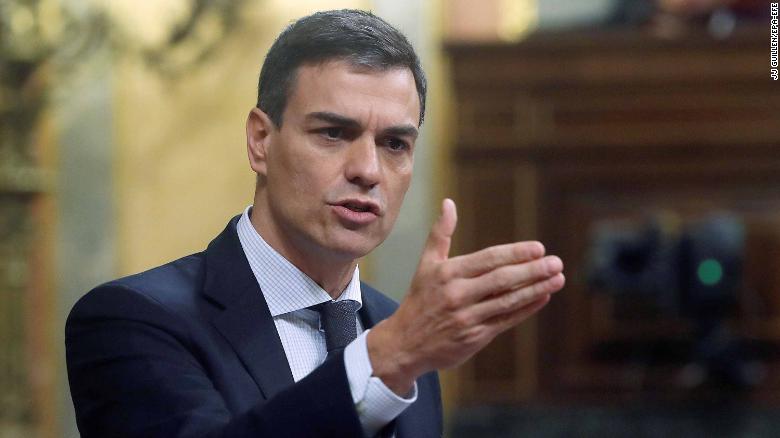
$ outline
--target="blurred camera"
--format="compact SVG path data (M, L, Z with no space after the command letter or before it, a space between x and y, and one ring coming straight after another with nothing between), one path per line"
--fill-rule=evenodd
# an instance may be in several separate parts
M719 388L750 389L763 379L763 366L751 359L753 355L742 338L732 333L724 319L735 314L739 304L738 295L742 285L745 244L745 226L736 216L725 213L718 213L684 224L677 215L659 214L641 223L600 222L594 227L587 261L589 287L592 291L613 294L617 303L640 303L653 306L655 316L662 318L682 318L690 321L694 330L687 357L688 363L680 374L680 385L691 389L709 383ZM634 313L621 316L632 319L644 316L636 307L630 307ZM653 351L638 355L653 363Z
M591 289L629 298L634 297L655 303L662 314L695 318L721 318L732 313L738 304L737 295L742 283L745 235L743 223L732 214L717 213L683 225L677 216L666 214L656 215L640 224L601 222L594 227L587 261L589 285Z

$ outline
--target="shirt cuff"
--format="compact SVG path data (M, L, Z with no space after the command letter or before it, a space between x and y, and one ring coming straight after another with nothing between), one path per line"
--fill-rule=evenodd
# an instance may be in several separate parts
M344 358L347 375L354 403L363 428L367 436L373 436L384 426L394 419L417 399L417 386L415 382L409 394L404 397L400 397L387 387L378 377L372 376L373 368L368 354L366 341L368 329L345 348Z

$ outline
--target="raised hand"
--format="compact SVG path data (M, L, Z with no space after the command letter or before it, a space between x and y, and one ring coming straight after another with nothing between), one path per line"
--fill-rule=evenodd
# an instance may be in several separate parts
M562 260L555 256L545 256L545 247L539 242L520 242L490 247L470 254L449 258L450 242L457 223L456 209L453 200L445 199L442 205L442 213L432 228L408 293L396 313L373 328L367 337L368 350L374 373L391 389L398 394L406 394L417 377L429 371L458 365L488 344L495 336L525 320L543 307L550 300L550 294L560 290L565 283Z

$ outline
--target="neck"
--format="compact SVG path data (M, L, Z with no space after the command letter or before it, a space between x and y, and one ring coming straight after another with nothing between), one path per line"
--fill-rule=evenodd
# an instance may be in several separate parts
M281 255L314 281L334 299L340 296L352 278L357 264L357 259L340 257L329 254L320 248L305 243L282 238L285 234L276 228L273 221L269 220L268 215L255 208L259 204L255 202L250 215L250 221L255 229L262 237L265 242Z

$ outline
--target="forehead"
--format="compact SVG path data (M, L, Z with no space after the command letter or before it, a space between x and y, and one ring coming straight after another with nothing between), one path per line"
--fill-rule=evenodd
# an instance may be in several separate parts
M384 70L357 67L345 61L328 61L315 64L307 64L298 68L294 85L285 110L284 119L302 117L311 112L323 111L334 112L366 123L419 124L420 103L413 74L408 68L392 68Z

